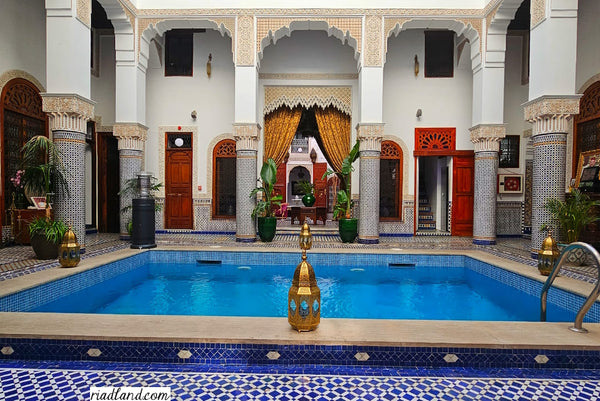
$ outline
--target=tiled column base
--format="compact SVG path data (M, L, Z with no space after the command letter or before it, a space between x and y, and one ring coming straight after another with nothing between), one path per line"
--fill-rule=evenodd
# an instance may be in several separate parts
M533 257L536 257L546 234L540 230L542 224L547 224L552 227L552 231L555 238L559 236L558 228L552 224L552 215L543 207L547 200L553 197L562 201L565 199L565 179L566 157L566 134L562 133L551 133L532 136L534 153L533 166L532 209L532 239L531 252Z
M142 168L142 150L126 149L119 149L120 175L120 188L122 188L127 180L137 177ZM122 240L129 240L130 236L127 229L127 225L131 218L131 209L126 213L120 213L120 236ZM120 209L121 209L132 204L132 195L120 195Z
M66 177L69 187L70 194L68 197L58 194L53 205L55 218L62 220L67 224L71 226L82 249L86 248L85 247L85 150L86 145L85 138L85 133L71 131L53 130L53 140L58 150L63 155L62 160L67 172Z
M237 150L236 167L237 180L236 185L236 242L256 242L256 233L255 222L251 215L255 205L255 197L249 197L252 190L256 187L257 183L256 170L257 172L257 152L253 150Z
M378 229L379 223L379 203L380 181L380 152L373 150L365 150L360 152L360 195L359 214L360 216L358 230L358 242L365 244L375 244L379 243L379 233Z
M474 198L473 235L473 243L480 245L492 245L496 243L496 187L498 164L498 152L492 151L485 151L481 152L476 152L474 161L475 165Z

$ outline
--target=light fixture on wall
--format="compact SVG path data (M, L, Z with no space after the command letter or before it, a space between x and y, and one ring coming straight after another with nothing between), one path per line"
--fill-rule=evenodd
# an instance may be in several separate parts
M415 55L414 60L414 70L415 76L418 76L419 72L419 64L418 57L419 56Z
M211 69L212 55L213 54L209 53L208 60L206 64L206 72L208 77L210 78L211 74Z
M193 110L191 113L191 118L194 120L196 120L197 116L197 114L196 110Z
M422 109L419 108L420 109L417 109L416 116L419 120L421 118L422 114Z

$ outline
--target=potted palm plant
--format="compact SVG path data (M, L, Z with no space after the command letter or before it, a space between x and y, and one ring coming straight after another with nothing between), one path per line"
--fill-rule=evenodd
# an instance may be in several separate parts
M65 177L66 173L59 150L49 138L40 135L32 137L23 147L22 152L23 156L22 163L24 170L25 191L30 194L42 195L46 197L46 216L37 219L29 224L32 247L38 259L52 259L58 257L58 246L68 228L65 223L59 220L52 219L50 209L53 195L69 196L68 184Z
M325 172L322 178L323 179L331 175L335 174L341 179L341 186L337 194L333 218L339 220L339 234L342 242L352 243L357 236L358 220L352 217L352 211L353 203L351 196L350 180L352 171L354 171L353 164L359 155L359 141L357 141L349 153L344 159L342 163L341 171L337 172L329 169Z
M261 185L250 192L250 197L255 196L260 192L263 196L257 202L252 213L252 218L257 218L259 238L264 242L271 242L275 236L277 220L273 212L281 205L282 195L274 195L274 188L276 181L277 167L275 161L270 157L262 166L260 174L260 179Z
M304 195L302 199L303 204L307 207L311 207L315 204L316 199L314 195L314 185L308 181L307 180L303 180L299 182L299 184Z
M600 218L593 213L593 208L600 206L600 201L591 200L589 196L577 189L571 189L570 194L564 201L559 200L555 198L548 199L544 205L545 209L551 213L553 219L560 229L560 240L564 241L568 244L578 241L582 231L585 226L599 220ZM579 252L572 252L569 256L569 262L582 264L586 256L583 250L578 249ZM543 225L542 230L547 229L547 225Z

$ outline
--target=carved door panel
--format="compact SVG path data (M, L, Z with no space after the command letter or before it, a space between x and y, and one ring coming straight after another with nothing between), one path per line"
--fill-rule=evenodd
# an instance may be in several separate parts
M321 178L327 169L327 163L315 163L313 166L313 176L314 192L316 200L314 206L320 208L327 208L327 179L322 180Z
M474 191L474 155L468 156L454 156L453 161L453 177L452 186L453 190L452 197L452 224L451 228L453 236L472 236L473 230L473 213Z
M187 134L168 134L168 136L174 138L167 138L168 142L168 146L166 152L165 181L165 218L166 228L173 229L193 229L192 189L192 160L191 135ZM185 135L189 135L189 147L188 144L188 137ZM177 140L182 138L182 142Z

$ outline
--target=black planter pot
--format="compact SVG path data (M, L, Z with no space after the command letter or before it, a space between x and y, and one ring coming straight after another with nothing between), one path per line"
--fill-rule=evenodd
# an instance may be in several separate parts
M266 242L271 242L275 236L277 219L276 217L258 217L258 231L261 241Z
M315 196L311 193L307 194L305 194L302 198L302 200L303 204L307 207L312 207L314 204L316 200Z
M358 221L355 217L350 219L339 219L339 234L342 242L347 243L353 243L357 235L357 225Z
M41 260L58 259L58 251L59 245L46 239L45 235L41 234L32 234L31 237L31 245L33 249L37 259Z

